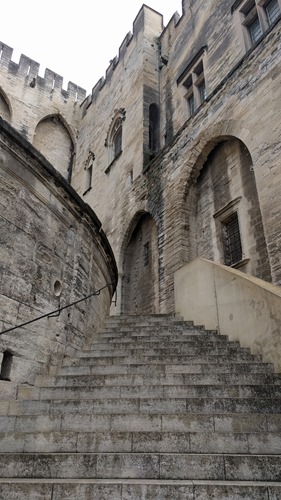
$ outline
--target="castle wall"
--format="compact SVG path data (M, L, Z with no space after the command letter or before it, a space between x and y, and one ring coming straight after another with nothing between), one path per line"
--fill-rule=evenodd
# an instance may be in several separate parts
M119 213L121 240L126 238L127 231L135 214L143 210L151 214L156 222L158 234L160 312L173 311L173 273L184 264L193 260L196 256L200 228L195 219L190 217L190 212L196 201L190 194L205 163L217 144L228 139L239 139L243 148L248 150L251 161L245 164L239 182L235 180L235 169L241 169L241 158L229 159L229 174L233 179L234 184L227 200L217 190L216 195L222 206L240 195L244 200L245 212L241 220L241 231L244 236L243 246L248 246L248 273L270 280L277 284L281 284L280 247L280 184L281 180L280 143L281 128L280 123L280 66L281 62L280 49L280 28L280 21L272 30L240 63L229 77L225 79L209 99L205 101L195 115L185 122L172 141L151 164L144 175L135 180L131 188L131 202L127 206L126 212ZM223 262L223 255L219 253L214 235L210 234L206 239L204 245L216 260ZM218 171L218 178L222 180L222 190L227 189L229 179L223 180L227 166L221 160L221 177ZM208 194L212 190L202 189L202 201L208 204ZM214 215L219 210L218 206L210 211L210 217L214 225ZM122 273L122 262L120 258L118 271ZM199 254L206 255L202 246ZM258 72L253 68L259 68Z
M60 150L60 157L53 158L53 135L35 137L37 125L45 118L51 116L60 116L74 144L73 148L75 153L76 137L80 121L80 105L86 94L85 90L69 81L67 90L63 89L63 78L49 69L45 70L44 77L39 76L39 64L22 54L18 65L12 59L13 49L0 42L0 95L3 90L6 103L10 108L10 117L5 109L0 115L5 119L30 142L35 144L37 149L42 152L47 159L52 162L55 168L60 171L65 178L69 178L69 171L65 168L66 158L70 155L68 150L65 156ZM1 95L0 110L3 111L2 99ZM75 163L75 155L72 162Z
M100 223L92 210L87 206L82 201L50 164L25 140L10 127L1 120L0 139L0 192L1 216L0 285L0 318L1 332L12 327L32 320L82 298L105 286L99 296L94 296L52 317L42 319L7 333L0 336L0 352L12 353L11 380L31 383L36 373L43 372L60 363L64 356L71 355L93 336L108 313L115 284L109 285L118 277L113 255Z
M168 62L162 65L161 74L161 85L160 89L162 117L161 126L161 140L162 146L169 143L171 139L189 117L189 113L187 100L185 83L188 77L194 70L201 59L204 67L204 76L207 96L210 95L243 56L245 52L244 47L240 40L241 34L232 10L233 0L226 0L222 2L210 0L184 0L183 5L183 15L180 19L177 17L172 19L160 37L162 57Z
M87 188L87 159L94 157L92 164L92 186L83 197L86 202L90 204L102 219L105 231L113 245L114 252L118 255L121 243L119 228L122 223L122 213L127 211L128 206L134 201L131 197L131 190L134 179L141 175L149 154L148 148L149 136L149 105L158 100L158 50L157 39L162 30L162 16L151 9L143 7L134 22L133 33L126 36L119 50L119 56L112 61L106 73L106 81L101 80L93 89L92 95L88 97L82 107L84 115L79 133L77 148L78 152L76 167L73 173L73 186L81 196ZM122 121L122 153L114 160L109 156L110 140L110 132L115 115L121 109Z
M198 232L198 226L190 220L190 202L188 196L197 179L202 168L216 144L229 136L239 138L249 151L251 158L257 192L256 201L249 204L248 213L251 220L246 238L256 240L248 254L250 271L254 275L267 279L271 276L274 283L280 284L281 273L280 260L280 184L281 180L280 141L280 67L281 63L280 48L280 21L276 26L263 40L241 63L209 100L205 102L194 116L188 120L176 136L173 142L151 166L151 170L146 176L154 178L154 185L147 197L153 196L157 189L155 185L161 174L161 182L158 180L158 194L162 189L163 205L159 212L165 240L162 265L165 269L164 277L160 281L160 289L171 291L170 297L163 293L163 304L170 309L169 304L173 304L173 274L179 264L192 261L196 256L196 240L202 236ZM241 197L245 192L249 203L251 184L251 175L242 179ZM213 254L214 258L223 263L222 256L212 250L216 244L214 238L210 235L205 244ZM207 204L208 189L202 192L202 198ZM221 165L223 182L225 165ZM217 209L213 209L212 219ZM258 214L260 209L262 223ZM260 256L256 253L259 246ZM253 68L259 68L258 74ZM263 241L265 235L266 249ZM207 255L203 250L201 255Z
M59 101L64 91L45 92L42 102L46 108L40 117L36 106L31 104L31 114L27 109L33 87L19 84L19 68L15 71L6 47L3 51L4 83L13 83L10 93L15 98L10 104L9 87L3 87L3 100L0 109L9 114L22 134L28 134L22 124L31 120L35 127L43 118L54 119L53 100L60 105L56 108L71 140L74 154L68 157L72 171L72 184L84 201L90 205L101 219L117 260L120 279L118 291L119 303L115 313L125 309L119 299L124 300L127 290L122 288L128 270L126 256L130 255L132 238L141 216L146 213L157 230L158 270L159 312L173 311L174 304L173 275L176 270L199 255L223 262L224 258L221 237L221 224L226 220L223 211L227 209L227 218L237 207L242 241L244 271L281 285L280 238L280 177L281 173L280 152L280 87L280 15L252 47L247 46L239 10L244 2L200 0L183 0L183 16L175 14L164 31L160 14L143 5L133 24L133 34L128 33L119 49L118 57L112 60L106 72L106 78L99 81L80 107ZM139 262L143 250L142 243L133 247L133 262ZM155 150L151 149L152 125L160 136L160 152L154 135ZM144 303L147 286L140 283L138 287ZM65 167L58 166L53 158L54 166L65 175ZM151 109L156 110L155 124L150 114ZM144 270L134 264L140 277ZM157 121L158 108L160 112L160 127ZM28 79L34 68L30 65ZM24 67L24 58L18 67ZM31 128L28 137L33 137Z
M232 231L232 239L237 242L235 254L239 255L241 250L241 256L237 258L236 266L241 270L251 275L256 275L270 282L271 278L268 262L268 257L264 234L264 230L260 210L252 161L249 152L243 143L230 137L218 143L209 155L207 160L203 166L196 183L190 190L187 199L187 204L193 209L196 220L196 244L195 255L204 257L217 262L224 262L230 264L225 259L231 260L225 254L229 249L226 245L224 234L226 230L226 223L235 218L238 223L236 227L236 238ZM190 198L193 187L196 191L196 196L192 193ZM241 246L237 245L240 239Z

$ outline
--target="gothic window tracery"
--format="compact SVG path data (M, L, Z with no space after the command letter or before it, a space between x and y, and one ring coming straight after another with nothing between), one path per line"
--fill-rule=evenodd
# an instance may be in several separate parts
M126 116L126 112L124 108L119 108L121 109L116 110L110 127L106 138L105 145L108 148L107 167L105 172L108 173L113 162L117 160L122 153L123 145L123 123Z

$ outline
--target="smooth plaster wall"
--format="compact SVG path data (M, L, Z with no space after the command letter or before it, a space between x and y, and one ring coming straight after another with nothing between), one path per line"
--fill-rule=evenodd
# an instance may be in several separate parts
M238 340L243 347L249 347L254 354L261 354L264 361L273 363L276 371L281 373L281 288L271 285L261 280L247 275L239 271L204 259L199 258L175 272L175 310L187 320L191 320L198 324L203 324L208 329L216 329L222 334L227 335L231 341Z

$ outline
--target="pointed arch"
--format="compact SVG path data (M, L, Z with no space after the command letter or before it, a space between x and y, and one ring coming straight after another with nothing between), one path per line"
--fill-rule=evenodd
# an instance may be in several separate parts
M34 135L33 144L62 175L70 182L72 170L74 149L74 142L68 125L60 114L54 114L45 117L37 124Z
M105 146L107 147L107 168L105 172L108 173L111 165L117 158L121 155L123 147L123 123L126 117L126 112L124 108L119 108L121 109L115 110L107 135L105 142Z
M12 115L12 110L9 99L8 98L6 94L3 90L4 89L0 88L0 116L6 121L10 123L11 123Z
M190 228L189 247L191 260L199 256L220 262L240 269L248 273L266 280L271 281L269 262L262 218L259 202L252 157L249 150L243 141L232 135L224 135L213 138L206 143L194 164L186 183L185 202L186 225Z
M151 314L159 312L159 273L158 269L159 265L158 248L158 233L156 223L150 213L142 211L134 215L125 236L122 248L123 260L123 272L121 298L121 312L127 314Z

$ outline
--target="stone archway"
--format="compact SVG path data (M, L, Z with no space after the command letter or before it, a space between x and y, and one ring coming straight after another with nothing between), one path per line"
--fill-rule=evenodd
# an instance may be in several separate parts
M144 213L138 220L132 232L124 252L122 292L122 313L127 314L150 314L157 313L159 309L158 268L158 245L157 228L154 220L150 214Z
M209 153L203 151L194 167L193 183L189 186L186 203L190 227L194 229L190 239L191 253L193 258L200 256L238 268L252 275L271 281L270 268L257 190L252 159L249 150L241 140L232 136L223 136L205 147Z
M59 115L53 115L45 118L39 122L36 128L33 144L61 174L65 179L70 180L71 176L73 153L74 148L72 139L68 130L62 119Z

